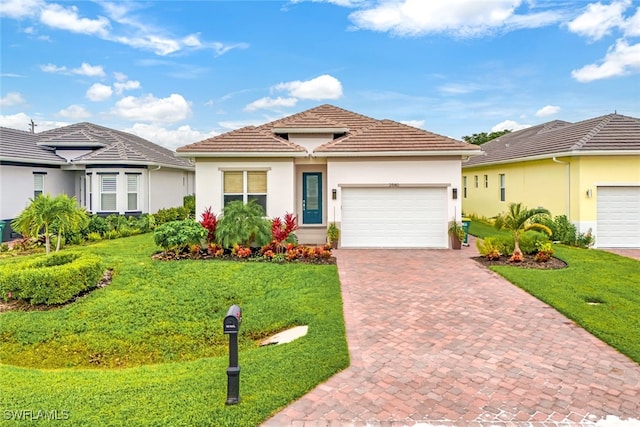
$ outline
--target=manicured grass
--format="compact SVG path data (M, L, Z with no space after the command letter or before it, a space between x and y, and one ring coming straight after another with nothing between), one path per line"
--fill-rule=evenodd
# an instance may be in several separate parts
M567 263L569 268L554 270L529 269L507 266L495 266L490 268L511 282L556 309L591 333L640 364L640 261L595 249L583 249L554 244L555 255ZM497 234L487 225L473 222L470 228L472 234L484 237Z
M115 272L111 286L96 291L67 307L45 312L13 312L0 314L0 359L2 410L68 411L69 425L220 425L247 426L256 425L287 404L348 365L348 359L337 267L298 264L244 263L217 261L153 261L150 255L156 250L150 234L87 245L86 250L100 255ZM222 334L222 320L230 304L238 304L244 309L240 336L241 402L238 406L225 406L228 337ZM309 334L287 345L258 347L257 340L289 326L309 325Z

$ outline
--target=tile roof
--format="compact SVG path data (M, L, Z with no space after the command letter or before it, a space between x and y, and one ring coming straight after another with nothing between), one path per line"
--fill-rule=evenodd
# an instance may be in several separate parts
M463 167L512 161L530 157L550 156L571 153L575 155L597 152L604 154L612 152L640 152L640 119L617 114L611 114L573 123L558 121L553 121L504 135L486 143L481 146L486 155L471 158Z
M51 164L66 165L66 160L56 155L53 149L46 147L38 146L38 134L4 127L0 127L0 160L7 161L13 161L33 163Z
M94 151L74 159L69 163L82 165L95 164L117 164L156 165L180 168L192 169L193 165L185 159L176 157L172 151L132 134L89 123L83 122L34 134L17 130L2 128L2 158L6 157L10 154L23 161L31 160L35 162L55 159L63 164L68 164L65 160L54 154L54 148L90 148Z
M314 152L319 154L340 153L409 152L480 151L479 147L389 120L378 120L331 105L326 104L256 127L251 126L239 129L179 148L178 153L254 153L258 155L262 152L306 153L306 149L287 140L273 132L283 129L307 129L311 131L318 129L325 131L333 129L339 134L347 132L328 143L316 148Z

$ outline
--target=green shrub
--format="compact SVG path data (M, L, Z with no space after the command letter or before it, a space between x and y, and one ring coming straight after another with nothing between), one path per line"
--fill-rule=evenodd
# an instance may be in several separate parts
M522 234L519 239L520 247L523 253L528 255L535 254L538 250L538 245L543 243L549 242L549 238L547 234L539 231L529 230Z
M195 217L195 211L196 207L195 196L196 195L192 194L183 197L183 207L187 208L190 212L190 216Z
M9 247L7 243L6 242L1 244L0 245L0 252L5 252L9 251Z
M264 218L265 214L261 206L252 199L246 205L241 201L234 201L227 204L224 208L222 217L219 219L216 230L216 241L225 248L232 248L238 245L245 247L256 246L260 247L268 243L271 237L271 222Z
M141 215L137 218L131 217L129 219L129 224L130 228L134 229L138 229L141 233L145 233L150 232L155 228L155 217L151 214L146 213Z
M156 244L166 250L180 251L188 249L189 245L200 244L202 240L206 238L207 230L199 223L192 219L184 219L186 220L168 222L157 227L153 234L154 240Z
M514 248L515 247L514 242L513 236L509 235L497 235L495 236L487 237L487 239L493 239L492 243L498 250L502 255L509 255L513 254Z
M106 220L102 217L98 215L92 215L89 220L89 223L84 232L85 235L89 235L91 233L97 233L103 235L109 230L109 226Z
M167 223L167 222L183 220L190 218L190 213L188 208L182 207L173 207L160 210L154 214L155 220L156 225L161 225Z
M488 237L484 239L476 239L476 246L480 254L490 260L495 260L499 258L502 254L500 251L499 245L496 244L496 237Z
M75 296L86 290L96 286L104 270L101 259L95 255L70 252L63 252L40 257L19 263L7 265L0 268L0 295L6 302L10 297L27 300L32 304L61 304L69 301Z
M108 230L104 235L104 239L110 240L119 238L120 237L120 233L116 230Z
M90 241L94 242L96 241L100 241L102 240L102 236L100 233L96 232L92 232L87 235L87 240Z

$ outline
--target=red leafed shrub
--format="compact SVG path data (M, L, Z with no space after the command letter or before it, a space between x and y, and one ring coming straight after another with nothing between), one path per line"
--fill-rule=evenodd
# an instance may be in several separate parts
M218 258L223 256L224 254L224 249L219 245L214 243L210 243L207 249L209 255L213 256Z
M237 245L233 248L232 253L232 255L236 256L239 258L248 258L252 253L252 252L251 248L247 248L239 245Z
M215 235L217 224L217 219L216 215L212 211L210 206L201 214L202 220L201 218L200 224L208 231L207 238L207 242L211 243L215 241Z
M272 241L277 244L277 252L279 252L283 242L287 240L291 233L298 229L297 216L291 213L287 213L284 217L284 221L278 217L274 218L271 223L271 227Z

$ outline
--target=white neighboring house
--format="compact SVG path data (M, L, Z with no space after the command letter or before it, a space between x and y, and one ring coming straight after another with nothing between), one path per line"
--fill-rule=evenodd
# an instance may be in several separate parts
M154 213L163 208L182 206L184 196L195 193L194 166L188 160L176 157L172 151L132 134L85 122L37 133L32 133L8 128L0 127L0 219L6 222L3 241L16 236L10 229L9 223L30 203L30 199L42 193L54 195L63 194L76 197L79 204L87 209L90 213L104 215L113 214L136 215L144 213Z
M479 147L389 120L378 120L330 105L321 106L256 127L250 126L176 149L178 156L194 159L196 167L196 208L197 216L209 206L218 215L226 203L235 200L255 200L263 206L268 217L282 216L288 212L297 214L300 228L296 233L300 243L325 243L328 223L336 222L341 230L340 247L445 248L449 246L447 230L449 221L461 218L461 161L482 152Z

